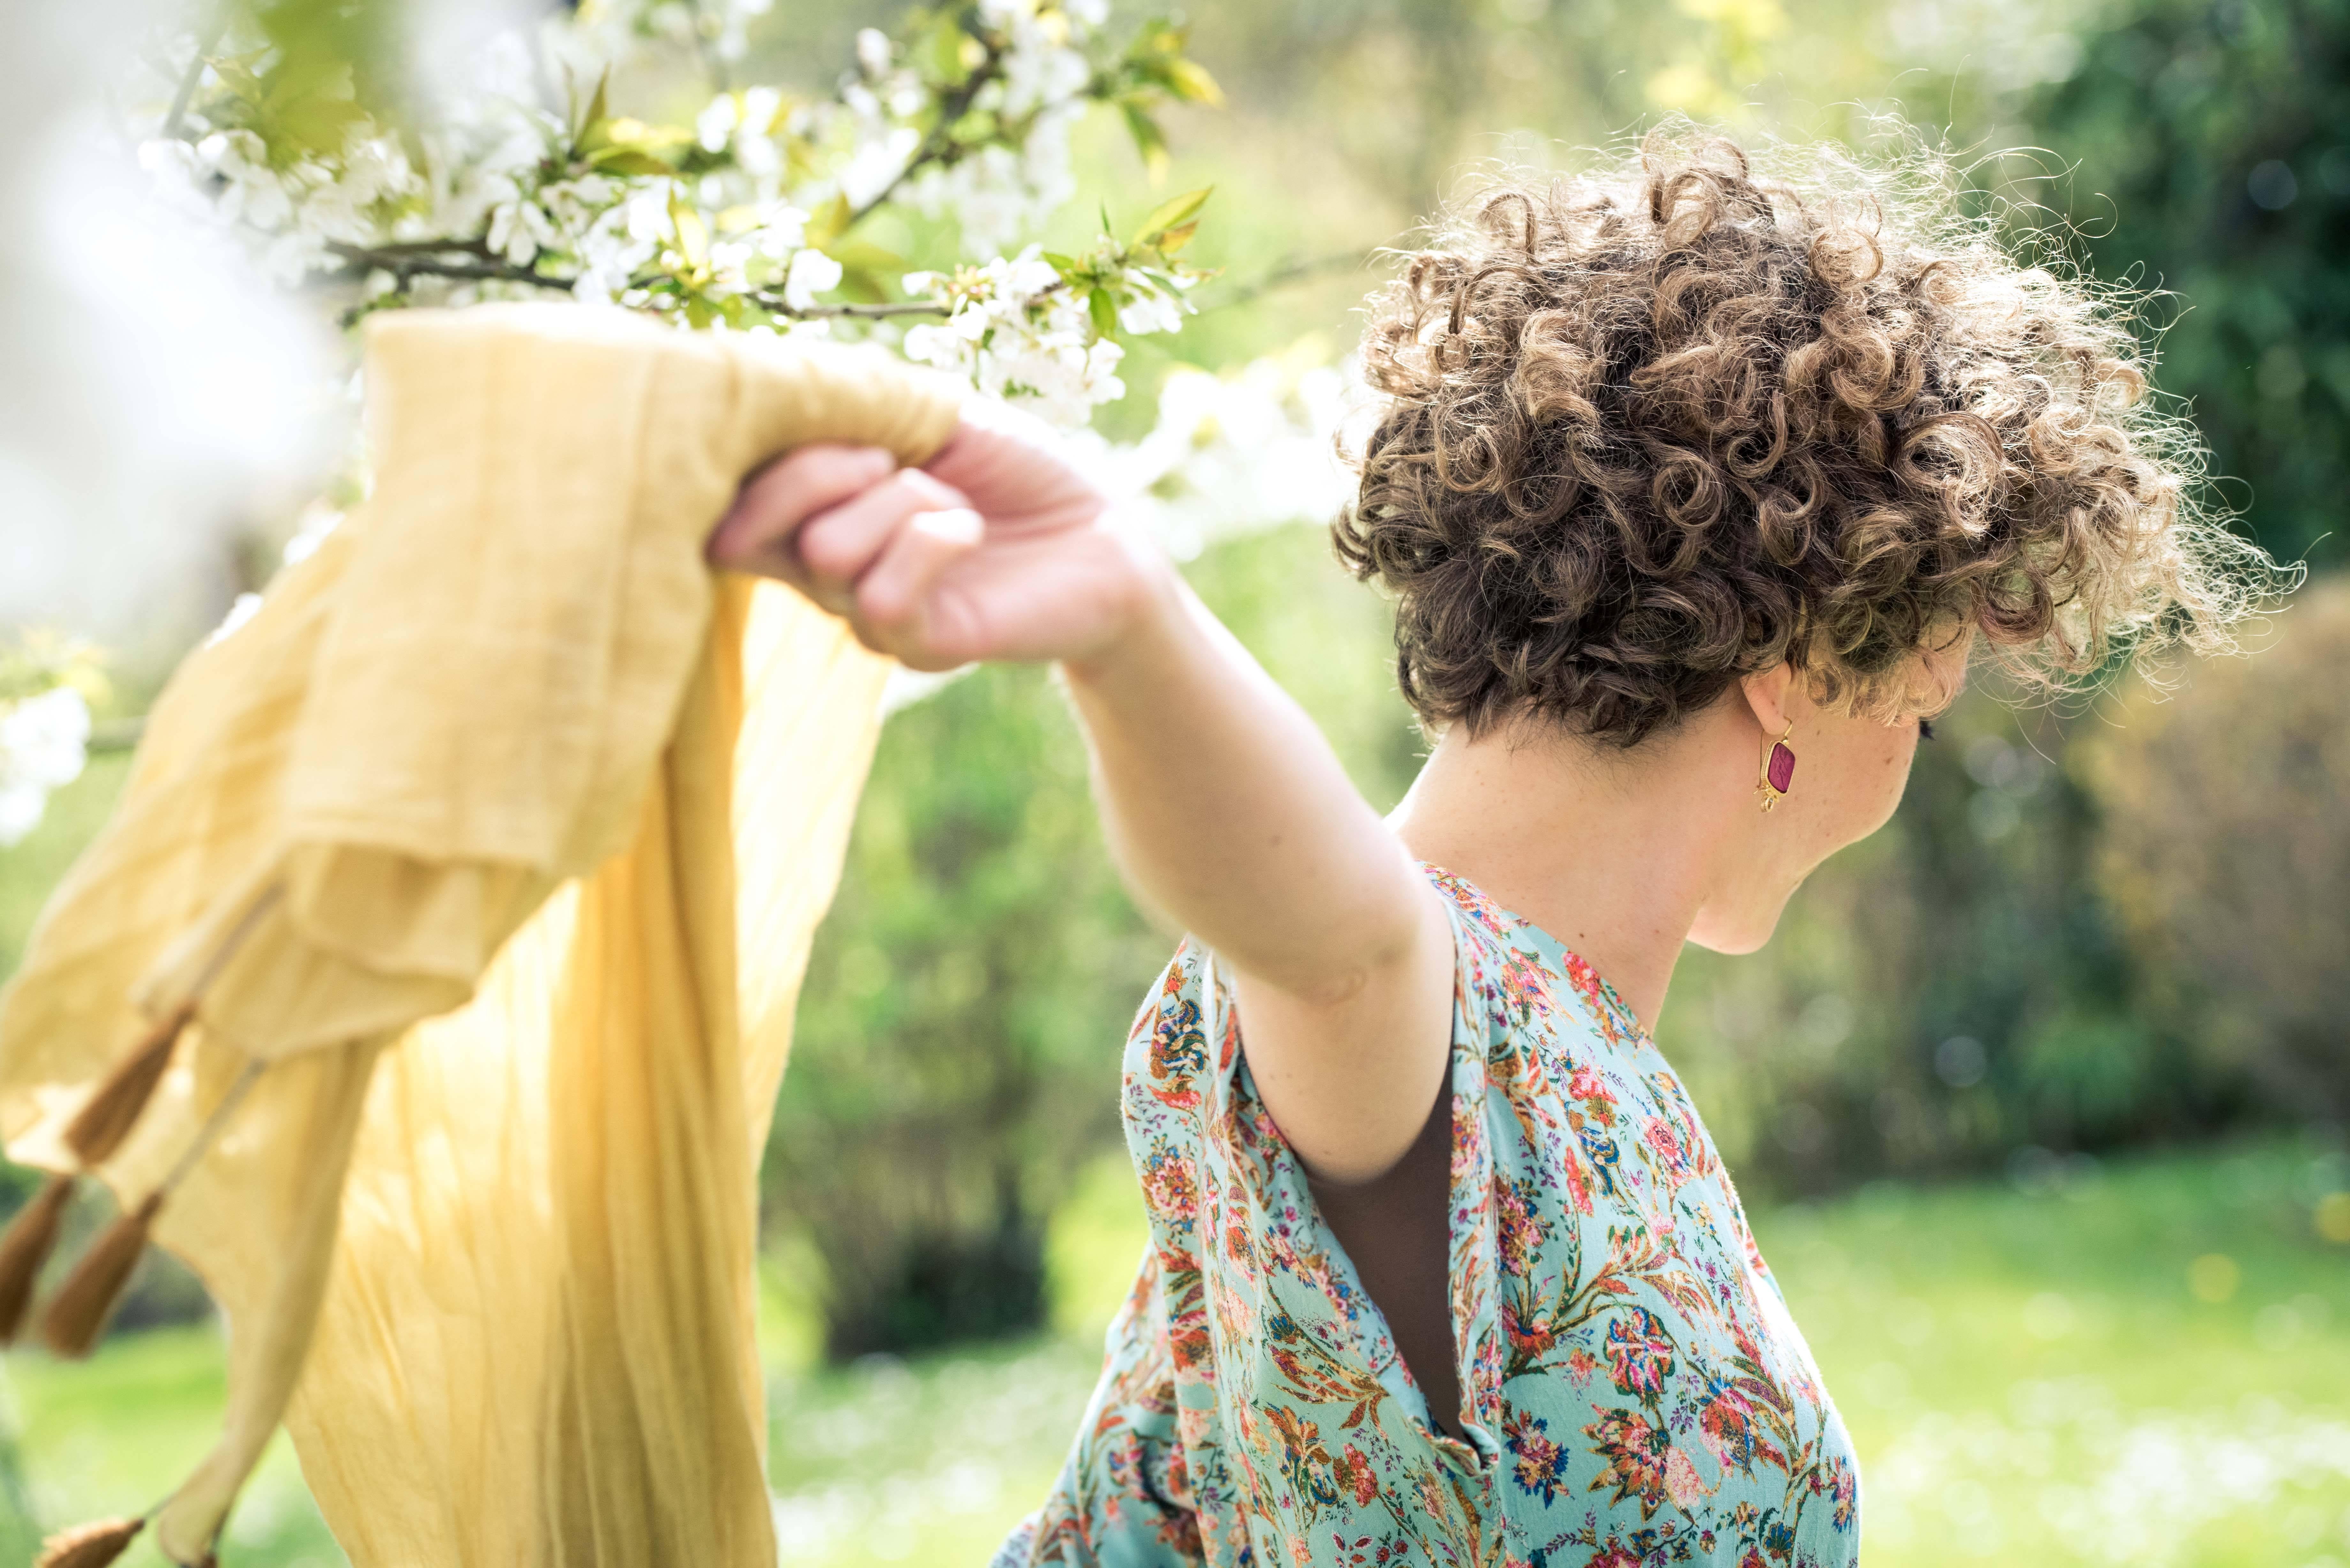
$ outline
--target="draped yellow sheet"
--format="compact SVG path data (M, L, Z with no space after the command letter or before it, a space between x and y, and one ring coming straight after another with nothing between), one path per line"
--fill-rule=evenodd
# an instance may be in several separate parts
M365 364L375 493L231 635L189 659L157 705L117 817L57 893L0 1007L0 1126L12 1158L71 1169L62 1129L148 1024L193 997L197 1017L130 1137L99 1172L127 1209L203 1147L162 1208L154 1234L206 1279L230 1324L230 1404L221 1445L152 1521L167 1556L197 1563L282 1414L327 1521L358 1565L772 1563L753 1294L755 1167L810 934L830 897L874 735L885 665L789 589L710 576L700 545L743 473L773 452L815 439L865 441L920 462L954 426L953 387L878 356L664 329L572 306L495 306L378 317Z

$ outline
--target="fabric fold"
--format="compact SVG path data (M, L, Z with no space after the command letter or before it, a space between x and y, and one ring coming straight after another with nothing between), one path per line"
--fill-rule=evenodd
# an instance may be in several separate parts
M0 1127L12 1158L71 1170L61 1129L152 1019L192 999L195 1020L131 1135L98 1172L127 1207L177 1179L153 1233L206 1279L231 1325L231 1411L220 1448L154 1522L167 1555L198 1561L282 1411L326 1518L355 1563L771 1563L752 1290L756 1163L809 939L836 883L889 666L790 589L710 574L701 543L747 471L795 444L842 439L925 460L955 426L959 389L873 352L660 328L614 311L500 306L374 317L365 352L373 493L232 633L191 656L158 701L117 815L57 891L0 1005ZM199 1129L255 1063L263 1068L204 1146Z

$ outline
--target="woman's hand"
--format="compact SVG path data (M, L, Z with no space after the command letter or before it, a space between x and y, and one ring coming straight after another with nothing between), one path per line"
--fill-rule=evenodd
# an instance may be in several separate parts
M1095 659L1114 645L1149 607L1165 573L1146 548L1107 524L1105 498L1052 448L1050 433L1004 410L976 403L927 469L898 469L886 451L830 445L803 447L752 478L709 540L708 556L716 566L783 578L849 621L866 645L917 670L940 670L977 660L1032 661Z
M1454 969L1443 903L1353 784L1313 723L1190 593L1164 559L1105 523L1103 497L1054 452L1050 434L986 405L976 405L927 470L897 470L889 452L835 446L799 450L749 482L709 543L714 564L785 578L849 620L867 645L923 670L984 659L1060 660L1090 742L1097 796L1112 850L1139 899L1212 947L1233 968L1255 1082L1284 1135L1317 1176L1365 1181L1390 1168L1422 1132L1449 1061Z

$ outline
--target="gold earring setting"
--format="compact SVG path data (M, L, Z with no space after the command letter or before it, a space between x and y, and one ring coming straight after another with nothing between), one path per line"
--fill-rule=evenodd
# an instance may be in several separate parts
M1790 792L1796 757L1787 742L1792 733L1794 725L1790 721L1782 735L1767 747L1759 767L1757 791L1761 810L1767 813Z

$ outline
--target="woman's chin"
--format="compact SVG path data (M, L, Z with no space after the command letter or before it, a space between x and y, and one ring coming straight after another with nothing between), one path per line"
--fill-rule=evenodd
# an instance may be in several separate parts
M1733 909L1702 909L1686 939L1692 944L1726 956L1745 956L1763 948L1773 936L1792 889L1766 905Z

